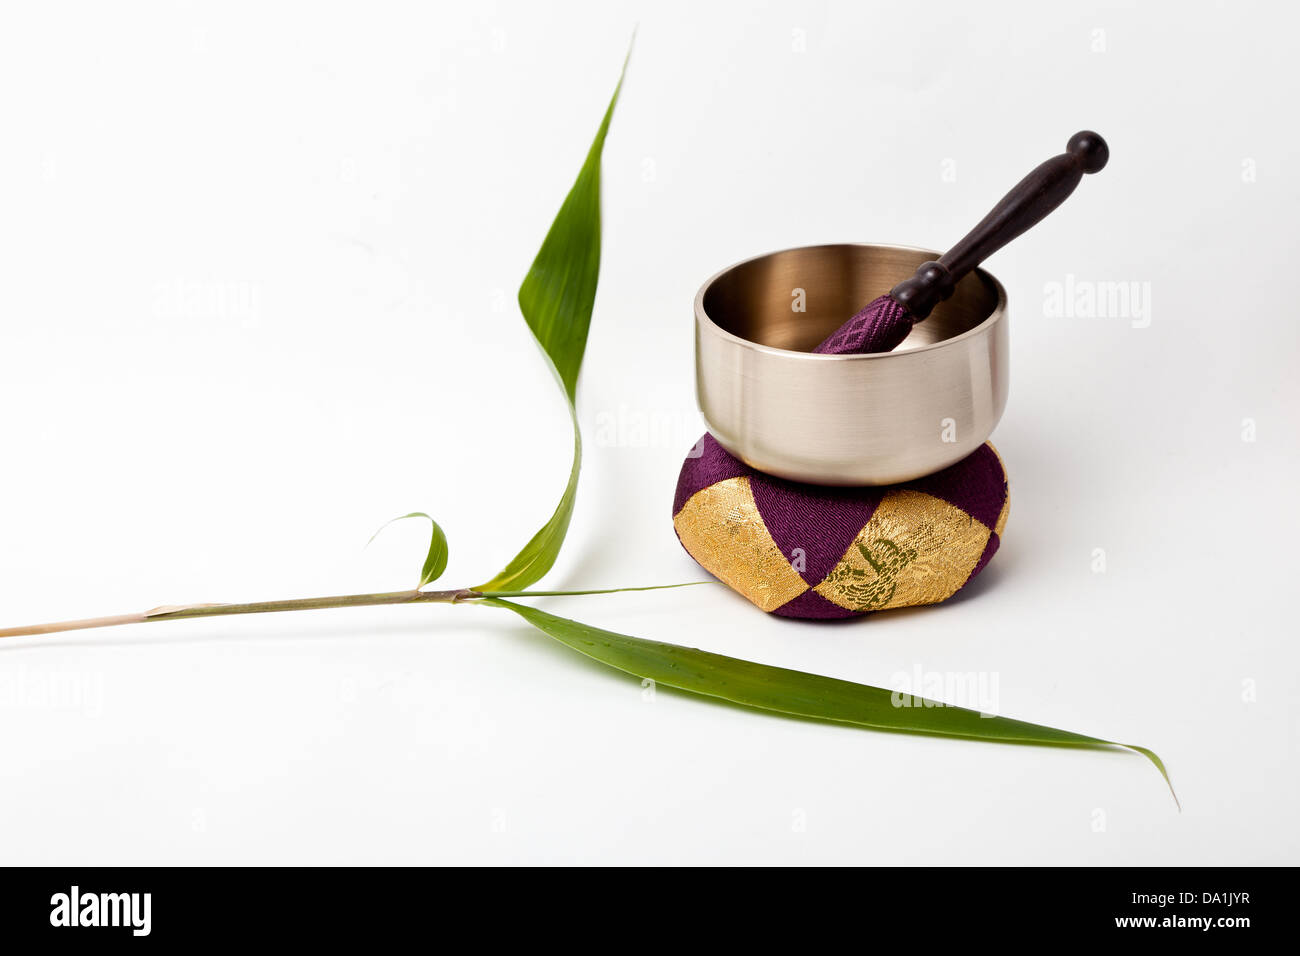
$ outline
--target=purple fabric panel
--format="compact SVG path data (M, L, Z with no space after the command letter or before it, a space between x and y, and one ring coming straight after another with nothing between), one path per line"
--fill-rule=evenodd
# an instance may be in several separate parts
M727 479L755 474L754 470L732 456L710 435L706 433L697 445L702 453L697 457L688 457L683 464L676 490L672 514L676 515L693 495L700 490Z
M775 609L771 613L780 616L795 618L824 620L850 618L865 613L845 609L829 601L813 590L808 590L785 604Z
M775 543L790 562L794 563L796 549L803 549L805 568L799 573L811 585L817 585L838 562L875 511L882 497L881 488L832 488L792 482L765 475L757 475L750 483L758 510Z
M991 533L984 550L975 567L974 567L966 580L958 590L957 594L968 585L980 572L998 549L1000 542L1000 537L995 533Z
M939 472L907 483L900 486L937 497L967 512L992 530L1006 500L1006 479L997 455L988 444L984 444L966 458Z
M883 295L873 301L847 321L813 351L822 354L842 354L888 352L893 351L910 333L913 322L906 310L888 295Z

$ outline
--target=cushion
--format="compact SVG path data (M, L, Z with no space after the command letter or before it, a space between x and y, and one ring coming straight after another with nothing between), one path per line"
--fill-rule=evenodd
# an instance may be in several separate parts
M851 617L873 611L941 602L963 588L983 569L997 549L1009 513L1006 472L993 445L986 443L962 461L934 474L898 485L848 488L811 485L780 479L755 470L727 453L710 434L705 436L682 465L673 508L673 523L681 544L707 571L765 611L788 617L826 619Z

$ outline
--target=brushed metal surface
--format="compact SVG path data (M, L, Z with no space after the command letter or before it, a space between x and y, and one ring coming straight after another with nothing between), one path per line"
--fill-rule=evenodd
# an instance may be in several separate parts
M894 353L822 356L809 351L857 311L938 253L893 245L839 244L789 249L750 259L721 271L703 285L695 298L697 399L709 431L730 453L760 470L786 479L830 485L880 485L905 481L938 471L971 453L989 437L1005 409L1008 386L1008 345L1005 290L992 275L978 269L960 282L952 298L937 307ZM795 311L797 290L802 289L805 311Z

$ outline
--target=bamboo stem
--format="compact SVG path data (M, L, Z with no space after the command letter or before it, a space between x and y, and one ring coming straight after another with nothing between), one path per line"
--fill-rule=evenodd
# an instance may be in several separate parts
M232 615L349 607L426 603L456 603L475 599L481 596L478 592L465 588L442 591L426 591L412 590L233 604L204 604L159 607L145 612L38 624L0 630L0 638L39 635L75 630L168 620Z

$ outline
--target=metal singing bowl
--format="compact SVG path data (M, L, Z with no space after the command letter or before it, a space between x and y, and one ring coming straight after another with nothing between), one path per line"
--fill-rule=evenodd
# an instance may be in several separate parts
M718 273L704 284L695 298L697 398L709 432L732 454L756 469L786 479L828 485L882 485L911 480L940 470L966 457L989 437L1005 409L1008 386L1008 343L1005 288L991 275L978 269L959 282L952 297L935 308L894 353L821 356L810 351L862 307L939 254L932 251L893 245L838 244L795 248L748 259Z

